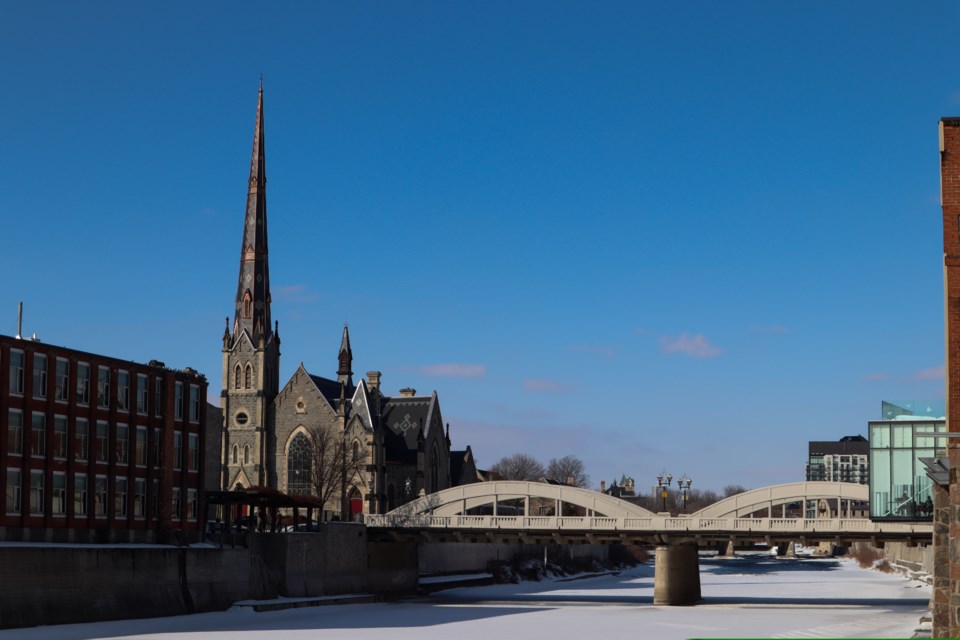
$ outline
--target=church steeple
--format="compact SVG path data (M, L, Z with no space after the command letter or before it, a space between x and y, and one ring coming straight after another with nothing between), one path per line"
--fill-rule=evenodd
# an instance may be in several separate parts
M265 148L262 79L259 92L248 185L248 192L240 259L240 267L233 332L235 340L245 329L256 346L262 340L267 343L273 335L270 308L271 300L269 282L265 160Z
M345 323L340 349L338 355L338 360L339 364L338 371L338 382L350 389L353 389L352 373L352 353L350 345L348 326Z

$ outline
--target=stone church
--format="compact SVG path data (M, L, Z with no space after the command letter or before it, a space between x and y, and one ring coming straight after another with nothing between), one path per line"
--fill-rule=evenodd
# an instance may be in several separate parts
M279 381L280 341L278 323L272 319L268 258L263 91L261 85L258 100L233 323L227 319L222 348L223 359L221 405L223 416L221 487L225 490L267 487L286 493L327 497L323 506L326 517L353 518L359 513L384 513L419 495L478 480L471 449L451 452L449 425L444 425L437 393L419 397L413 389L403 389L397 397L383 395L380 372L371 371L356 384L353 379L350 334L345 326L337 355L337 378L325 378L308 372L302 363L282 388ZM342 471L332 491L323 488L317 479L324 465L341 464ZM337 447L337 456L322 455L331 442Z

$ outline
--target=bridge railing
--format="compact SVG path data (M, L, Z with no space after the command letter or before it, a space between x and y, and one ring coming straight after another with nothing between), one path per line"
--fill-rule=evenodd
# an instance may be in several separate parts
M891 533L931 535L932 523L898 522L875 522L865 519L710 518L672 517L659 516L648 518L521 516L460 515L448 516L415 515L365 515L364 522L372 528L447 530L499 530L545 532L568 531L591 532L607 532L612 531L642 533L665 532L713 533L728 532L735 536L737 532L764 533L858 533L862 534Z

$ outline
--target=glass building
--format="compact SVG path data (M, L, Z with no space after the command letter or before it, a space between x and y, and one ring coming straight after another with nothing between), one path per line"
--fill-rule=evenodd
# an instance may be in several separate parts
M907 402L901 403L883 402L883 420L868 421L870 452L870 518L876 520L932 520L932 482L918 458L935 457L946 441L926 434L946 432L945 406L943 401L935 402Z

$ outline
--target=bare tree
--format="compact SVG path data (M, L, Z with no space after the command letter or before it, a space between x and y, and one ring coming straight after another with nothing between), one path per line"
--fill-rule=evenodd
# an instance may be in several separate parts
M544 477L546 473L542 464L533 457L523 453L518 453L510 456L503 457L491 467L491 470L505 480L539 480Z
M724 498L743 493L747 491L747 489L741 485L737 484L732 484L724 487L723 492L723 496Z
M569 477L573 479L573 486L584 488L588 487L590 481L589 476L585 471L585 467L583 461L571 454L559 459L554 458L549 461L546 471L546 477L553 480L567 485Z
M325 508L332 501L339 503L341 512L345 498L343 494L345 486L360 468L359 456L356 461L347 450L347 439L345 434L335 429L319 427L312 427L304 434L302 441L298 435L291 445L288 455L288 487L291 493L311 494L317 498L321 509Z

